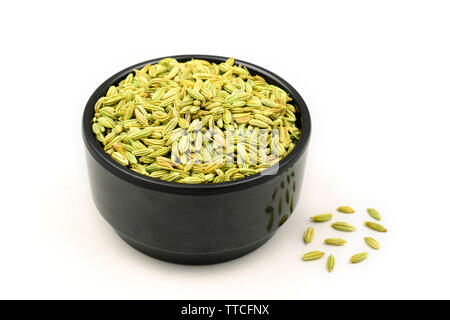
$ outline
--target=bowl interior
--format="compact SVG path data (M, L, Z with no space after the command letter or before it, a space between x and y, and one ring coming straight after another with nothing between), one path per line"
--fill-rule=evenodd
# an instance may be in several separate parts
M100 164L112 173L117 175L130 182L149 188L181 193L212 192L218 192L235 191L241 188L245 188L272 178L279 172L283 172L287 168L291 166L293 162L301 156L309 143L311 127L311 122L308 109L304 101L298 92L287 82L275 74L265 69L250 63L241 60L235 59L235 64L245 66L252 75L260 75L270 84L276 85L286 91L293 99L290 103L296 107L298 116L296 123L297 127L302 130L302 135L300 140L289 155L280 161L277 173L273 167L265 169L265 174L258 173L242 179L226 182L211 184L195 184L191 185L165 181L141 175L117 163L105 153L101 144L97 140L91 130L91 120L94 115L94 105L100 97L104 96L111 85L116 85L135 69L139 69L150 63L154 64L167 57L162 57L155 59L145 61L127 68L119 72L112 76L99 86L91 96L85 108L82 121L82 132L84 141L88 151ZM184 62L194 59L203 59L210 62L219 63L226 61L228 58L219 56L199 55L190 55L168 56L180 62Z

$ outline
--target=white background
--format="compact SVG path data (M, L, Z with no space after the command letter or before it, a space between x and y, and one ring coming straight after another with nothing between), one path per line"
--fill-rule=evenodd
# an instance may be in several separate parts
M0 298L141 298L150 299L181 298L263 298L272 299L371 298L449 298L450 162L449 142L450 104L450 7L447 1L227 1L117 1L87 2L11 1L3 4L0 13L1 51L1 167ZM232 56L267 68L290 82L303 96L311 111L313 132L301 200L292 217L266 245L245 257L224 264L197 267L169 264L144 256L122 242L98 213L91 199L81 136L81 113L90 95L106 78L128 66L151 58L186 53L199 53ZM350 204L358 210L357 215L338 217L359 226L359 232L346 236L350 243L344 248L323 247L320 243L324 237L338 235L325 225L316 226L316 241L307 247L300 241L309 216L334 210L340 204ZM374 234L361 226L367 206L378 208L389 231L386 235ZM329 275L325 270L325 260L303 264L300 260L302 253L314 249L323 249L336 255L336 270ZM366 235L374 235L383 247L359 265L349 265L350 254L368 249L361 239Z

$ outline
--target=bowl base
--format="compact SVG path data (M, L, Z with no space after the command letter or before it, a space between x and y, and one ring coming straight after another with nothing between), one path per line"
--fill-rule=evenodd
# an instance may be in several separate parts
M197 253L187 253L167 251L158 249L136 241L130 238L116 230L115 230L121 238L133 248L151 257L168 262L187 265L204 265L221 263L241 257L255 250L261 246L272 237L273 233L269 234L263 238L248 245L230 250L217 252Z

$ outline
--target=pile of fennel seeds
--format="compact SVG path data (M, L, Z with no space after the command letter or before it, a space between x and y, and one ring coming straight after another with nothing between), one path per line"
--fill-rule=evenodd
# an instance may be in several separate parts
M349 223L338 221L331 224L331 227L342 232L354 232L358 229ZM302 261L312 261L321 259L325 254L325 252L319 251L312 251L305 253L302 257ZM312 223L324 223L329 221L333 218L333 214L329 213L325 213L314 216L310 218ZM374 231L383 233L388 232L386 228L380 224L372 221L365 221L364 225ZM354 254L350 257L349 262L353 264L359 263L365 260L369 256L368 252L362 252ZM303 235L303 241L307 245L314 241L315 233L314 228L310 227L306 229ZM327 238L323 241L325 245L334 246L341 246L345 245L347 241L345 239L337 238ZM364 240L368 247L375 250L381 249L378 241L371 237L364 237ZM327 260L326 267L329 273L335 268L335 258L331 253ZM381 221L381 214L376 210L368 207L367 212L374 220ZM339 213L351 214L355 213L354 209L348 206L341 206L336 209Z
M103 144L104 150L117 162L140 174L167 181L196 184L203 183L217 183L240 179L259 172L273 165L290 153L301 137L301 130L296 127L296 108L288 102L293 101L284 90L268 83L259 75L251 75L247 69L234 64L234 58L218 64L196 59L181 64L172 58L167 58L154 65L148 65L131 73L116 86L111 86L104 97L99 98L95 106L95 115L92 121L92 129L98 141ZM226 133L234 134L235 153L224 153Z

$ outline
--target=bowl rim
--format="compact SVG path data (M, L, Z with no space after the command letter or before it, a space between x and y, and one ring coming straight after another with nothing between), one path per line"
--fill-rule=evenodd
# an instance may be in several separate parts
M301 95L287 82L279 76L269 70L243 60L235 59L235 64L247 67L252 74L260 75L267 81L284 89L293 99L300 112L302 125L302 137L288 156L279 162L278 170L274 175L272 171L277 170L276 166L265 169L265 174L258 173L244 178L232 181L212 184L185 184L161 180L139 174L117 163L103 150L92 132L91 123L95 102L105 94L108 88L124 78L135 69L141 68L150 63L154 64L166 58L173 58L181 62L188 61L192 59L201 59L218 63L226 61L228 58L220 56L197 54L187 54L185 55L175 55L157 58L138 63L124 69L105 80L91 95L85 107L82 118L82 134L85 145L90 155L104 168L114 175L128 182L144 188L179 194L212 194L242 190L271 180L292 166L296 161L306 150L309 143L311 132L311 120L309 111Z

